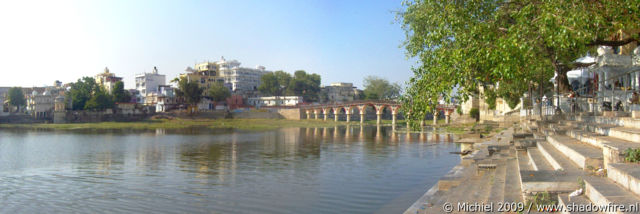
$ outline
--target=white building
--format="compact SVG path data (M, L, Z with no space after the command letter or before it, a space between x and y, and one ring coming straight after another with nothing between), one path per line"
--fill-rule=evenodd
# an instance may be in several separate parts
M157 68L154 66L152 73L148 73L138 74L135 76L136 88L139 91L138 100L141 103L146 103L146 96L153 94L157 94L159 91L159 86L166 84L166 76L159 74Z
M236 60L227 61L223 58L219 61L215 63L218 65L219 71L219 76L224 79L225 84L229 87L231 91L237 94L248 94L257 91L258 86L260 85L262 76L267 73L272 71L266 71L265 66L257 66L255 69L251 68L240 67L241 63Z
M303 102L303 97L301 96L273 96L271 97L262 97L248 98L248 104L251 105L258 107L265 106L295 106Z

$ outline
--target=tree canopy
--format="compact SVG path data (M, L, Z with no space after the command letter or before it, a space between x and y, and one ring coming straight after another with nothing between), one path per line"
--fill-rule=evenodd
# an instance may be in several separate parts
M200 87L198 83L194 81L189 81L186 77L182 77L178 82L178 88L176 91L177 96L183 98L188 104L195 105L200 102L204 89Z
M94 78L90 77L84 77L79 79L74 83L71 84L70 95L66 98L71 100L73 110L84 110L86 105L87 101L89 101L93 95L94 92L97 91L100 86L96 83Z
M374 100L395 99L400 95L401 87L398 83L391 83L387 80L379 77L373 76L367 76L364 80L364 98L368 100Z
M20 106L22 106L26 105L26 102L24 94L22 88L18 87L13 87L9 89L8 94L9 104L17 107L18 111L20 111Z
M72 107L73 110L103 110L115 107L115 100L113 96L109 94L105 88L100 85L96 83L95 79L91 77L83 77L76 82L72 84L67 99L71 99ZM119 92L124 91L124 86L121 82L117 82L114 88L114 92Z
M102 87L97 87L93 93L90 99L86 101L84 108L86 110L103 110L107 109L115 107L114 106L114 101L113 99L106 90Z
M314 102L319 100L319 94L321 90L320 83L321 85L321 79L320 75L316 74L308 74L303 70L299 70L294 73L293 79L291 79L288 87L287 88L288 93L298 96L303 96L303 99L308 102Z
M131 102L131 95L128 91L124 89L124 84L121 80L114 85L112 93L114 102L122 103L126 103Z
M219 82L217 82L211 86L208 92L208 96L212 98L214 101L218 102L223 101L227 98L231 96L231 92L228 87L224 86L224 84Z
M276 71L272 73L268 73L262 76L261 83L257 90L267 95L276 96L282 96L286 95L295 96L303 96L303 100L312 102L320 100L319 98L321 79L320 75L316 74L309 74L302 70L298 70L292 75L283 71Z
M409 120L416 120L434 109L440 99L451 100L447 97L458 96L464 100L470 95L476 93L479 86L484 86L485 94L494 95L505 99L510 105L516 103L531 83L544 83L556 73L561 91L569 89L566 74L574 66L573 61L590 51L594 52L597 45L621 45L638 40L639 35L634 34L628 39L615 41L609 39L618 32L638 30L640 2L636 0L602 1L538 0L480 0L460 1L438 0L417 0L404 2L404 10L398 14L407 37L404 46L407 51L407 55L418 59L419 65L413 68L414 75L410 80L403 99L405 103L404 108ZM451 93L457 87L457 94Z

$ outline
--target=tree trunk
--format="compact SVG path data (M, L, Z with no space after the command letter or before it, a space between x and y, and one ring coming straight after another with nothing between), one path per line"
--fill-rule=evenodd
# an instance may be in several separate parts
M567 66L561 65L557 65L555 66L556 70L556 81L559 93L567 93L571 91L567 75L568 70L569 72L569 67Z

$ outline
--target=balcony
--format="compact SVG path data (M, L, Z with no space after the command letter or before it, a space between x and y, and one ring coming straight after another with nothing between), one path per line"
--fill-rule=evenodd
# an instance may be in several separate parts
M597 65L601 67L605 66L622 67L628 67L632 66L632 57L628 55L620 55L608 53L608 54L601 55L596 58Z

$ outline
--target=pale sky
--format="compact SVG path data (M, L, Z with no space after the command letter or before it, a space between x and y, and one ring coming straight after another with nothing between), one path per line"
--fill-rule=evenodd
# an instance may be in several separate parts
M299 70L321 74L323 86L335 82L352 82L361 88L364 76L373 75L403 84L412 76L410 68L414 64L407 59L401 46L404 36L399 24L395 22L395 11L401 10L401 0L342 1L318 0L286 0L172 1L116 0L104 1L37 1L0 1L0 86L21 86L26 87L52 85L56 79L65 83L74 81L84 76L94 76L106 67L113 73L124 78L126 88L133 88L135 73L150 72L153 66L158 66L159 73L167 75L167 80L173 79L187 67L202 61L218 61L222 55L228 60L237 59L245 67L265 66L269 70L283 70L290 73Z

